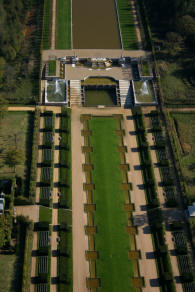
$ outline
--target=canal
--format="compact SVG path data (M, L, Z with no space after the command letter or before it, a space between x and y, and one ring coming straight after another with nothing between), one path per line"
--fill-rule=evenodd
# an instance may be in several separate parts
M117 19L117 14L115 4L115 0L72 0L72 23L73 45L73 49L120 49L121 47L120 37L118 24Z

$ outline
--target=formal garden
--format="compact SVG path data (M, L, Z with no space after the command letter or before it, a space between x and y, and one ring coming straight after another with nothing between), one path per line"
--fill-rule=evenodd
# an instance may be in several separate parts
M82 136L84 136L84 146L81 148L85 156L85 164L82 165L85 172L86 182L83 186L87 197L87 202L84 207L88 220L88 224L85 228L85 232L89 238L89 251L86 251L86 258L90 264L90 276L87 280L87 287L90 288L94 287L111 291L120 289L121 286L124 291L140 289L144 286L144 280L139 273L139 251L136 250L135 235L138 231L131 220L127 221L127 214L130 219L134 207L130 199L130 191L132 188L132 184L128 182L127 175L130 166L126 164L125 153L126 149L123 143L123 139L124 131L121 127L122 115L116 115L105 117L98 117L87 115L82 115L81 120L83 124ZM119 266L124 268L119 270ZM119 167L121 171L118 171Z

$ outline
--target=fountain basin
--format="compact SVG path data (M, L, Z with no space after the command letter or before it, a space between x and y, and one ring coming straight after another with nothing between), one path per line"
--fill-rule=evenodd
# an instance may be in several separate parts
M133 84L134 93L135 99L135 103L156 103L156 101L154 89L153 85L152 80L141 80L139 81L134 81Z
M52 79L54 80L46 80L45 93L45 102L48 103L66 103L66 80Z

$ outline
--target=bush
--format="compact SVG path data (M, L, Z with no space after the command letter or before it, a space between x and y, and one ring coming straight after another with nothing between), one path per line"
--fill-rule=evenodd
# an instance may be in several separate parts
M38 157L37 152L38 154L39 135L40 121L40 110L38 109L35 110L34 122L33 137L32 148L32 152L31 167L30 174L29 193L29 199L33 204L35 203L36 187L37 166Z
M31 205L32 204L30 200L27 198L23 196L19 196L14 199L14 204L17 205Z
M171 225L170 223L171 230L174 231L183 229L183 223L180 221L173 221Z
M192 282L194 278L193 275L193 273L189 272L187 273L183 273L181 274L182 280L182 282Z

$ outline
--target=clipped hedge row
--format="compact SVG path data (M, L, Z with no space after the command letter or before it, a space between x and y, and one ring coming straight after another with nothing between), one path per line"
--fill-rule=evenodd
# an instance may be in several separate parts
M157 190L155 180L154 172L153 168L152 163L149 146L147 141L145 127L144 119L140 107L137 107L132 110L134 116L134 120L137 137L138 147L139 145L139 151L141 163L144 182L144 186L146 194L148 206L151 207L155 207L159 206L159 203L157 197Z
M40 110L36 108L34 116L34 126L33 133L32 150L31 169L30 174L29 193L29 201L34 204L35 203L36 185L37 168L38 154L37 156L38 151L39 137L40 119Z
M160 174L161 176L163 189L166 196L166 206L169 207L173 207L177 206L176 192L175 191L173 176L172 175L168 158L165 141L164 137L162 133L162 129L158 112L156 111L151 111L150 116L152 132L153 132L153 136L155 139L155 146L157 154L157 156L160 168ZM162 152L165 154L166 158L163 160L159 157ZM165 167L166 171L163 171Z

